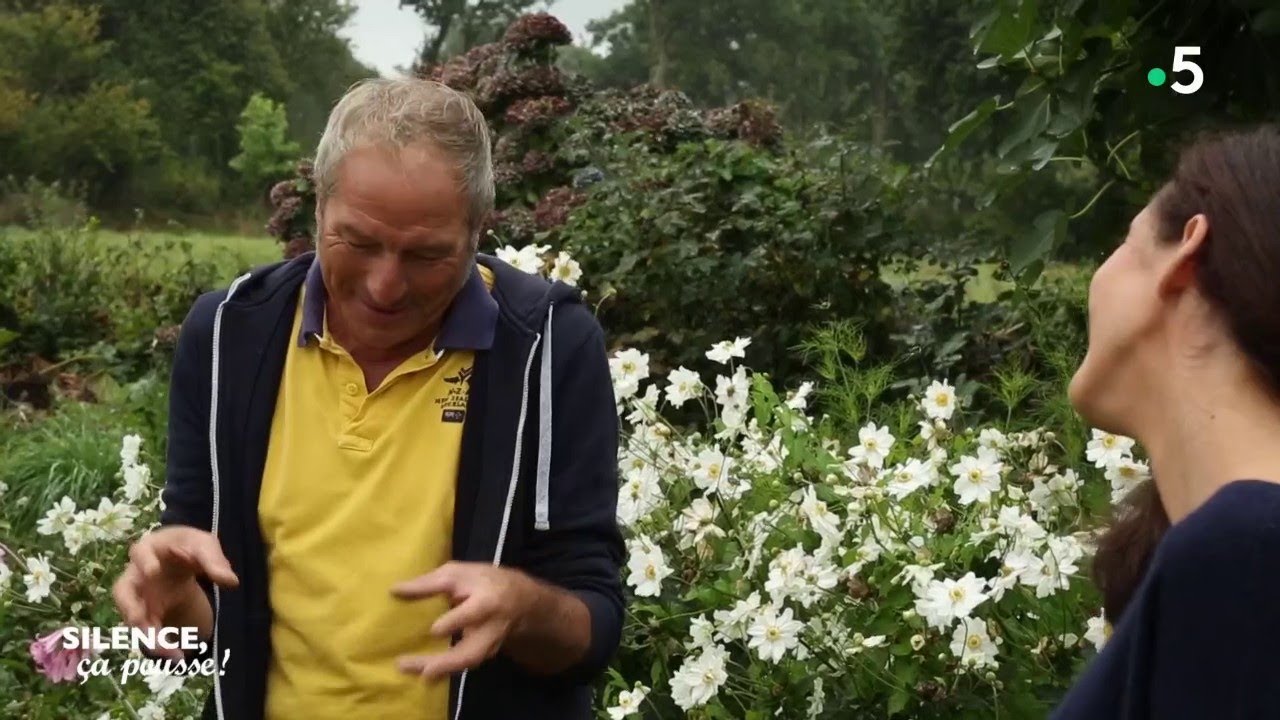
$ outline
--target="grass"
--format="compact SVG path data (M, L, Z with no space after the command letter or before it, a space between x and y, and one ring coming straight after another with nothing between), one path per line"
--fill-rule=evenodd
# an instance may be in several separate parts
M115 477L119 464L119 439L131 428L127 412L105 405L67 403L56 412L42 418L30 427L8 430L9 437L0 447L0 482L7 483L5 516L19 533L30 532L39 518L63 496L69 496L81 507L109 494L118 482Z
M270 237L218 233L150 231L127 232L99 229L92 234L92 242L103 250L118 251L133 247L140 264L150 274L161 276L180 267L188 252L195 260L212 262L218 268L219 276L228 282L245 269L279 260L282 256L280 245ZM28 240L38 237L37 231L14 227L0 227L0 240Z
M162 272L179 264L185 255L184 249L189 250L195 259L211 261L218 266L221 274L228 280L243 269L281 260L281 247L274 239L264 236L258 237L198 232L178 233L151 231L132 233L102 230L98 234L98 240L105 248L120 248L132 245L153 258L159 258L152 264L157 272Z

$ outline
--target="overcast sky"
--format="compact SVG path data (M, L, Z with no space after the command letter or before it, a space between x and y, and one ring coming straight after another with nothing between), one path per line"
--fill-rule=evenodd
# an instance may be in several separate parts
M357 13L343 34L351 40L355 56L365 64L373 66L385 75L394 74L396 66L408 66L421 45L425 32L425 24L413 11L399 8L399 0L356 0ZM626 0L553 0L550 11L566 24L578 41L586 37L586 26L589 21L606 16L626 4Z

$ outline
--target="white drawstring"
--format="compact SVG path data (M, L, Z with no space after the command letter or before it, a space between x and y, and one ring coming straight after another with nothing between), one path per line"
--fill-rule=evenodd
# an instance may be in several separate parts
M211 385L208 435L209 439L212 492L211 532L216 538L219 530L220 510L220 476L217 452L217 429L220 363L220 355L219 351L224 307L231 300L239 286L250 277L250 273L246 273L233 281L224 299L218 304L215 314L212 338ZM213 587L213 619L212 656L217 663L220 656L218 638L218 628L220 609L220 587L214 582ZM214 699L217 718L223 720L224 712L220 676L214 675Z
M536 472L535 529L541 531L549 530L549 481L552 445L552 327L554 304L548 307L542 354L540 379L539 428L539 439Z

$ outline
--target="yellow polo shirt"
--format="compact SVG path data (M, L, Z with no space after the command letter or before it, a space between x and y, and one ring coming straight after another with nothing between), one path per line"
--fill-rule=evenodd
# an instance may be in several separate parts
M449 690L447 679L429 684L400 672L395 661L400 655L438 653L448 648L449 638L433 638L429 627L449 606L443 597L408 603L391 596L391 586L430 571L451 559L455 483L474 352L491 344L497 305L491 298L492 274L479 266L449 311L433 347L405 360L372 392L366 391L362 370L330 335L323 319L323 284L315 261L299 300L273 420L258 509L268 562L272 654L269 665L266 698L266 720L447 719ZM451 349L435 350L452 334Z

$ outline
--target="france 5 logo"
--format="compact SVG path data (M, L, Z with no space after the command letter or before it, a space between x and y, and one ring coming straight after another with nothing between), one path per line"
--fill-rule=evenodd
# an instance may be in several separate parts
M1186 71L1192 75L1190 83L1175 82L1170 85L1170 89L1180 94L1189 95L1200 89L1204 82L1204 73L1200 65L1187 58L1197 56L1202 52L1200 46L1176 46L1174 50L1174 54L1171 72L1175 75ZM1165 69L1157 67L1151 69L1147 75L1148 83L1154 87L1162 87L1168 79Z

